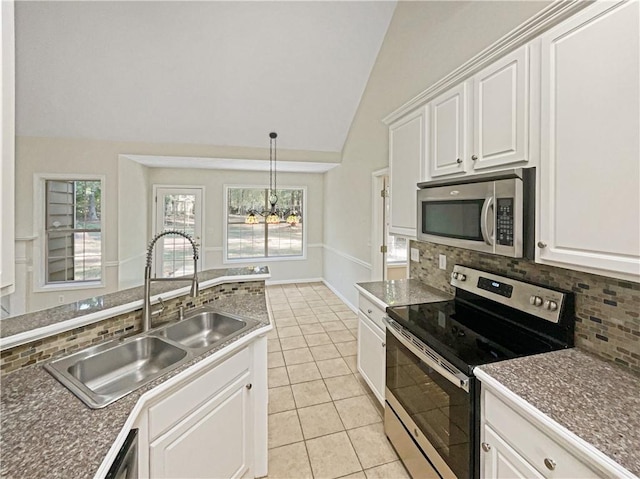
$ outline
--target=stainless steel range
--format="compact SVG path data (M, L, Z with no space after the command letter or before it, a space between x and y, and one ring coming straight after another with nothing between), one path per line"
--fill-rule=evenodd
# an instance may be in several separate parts
M463 266L455 265L450 282L456 288L455 299L451 301L387 308L385 432L413 478L452 478L463 479L479 477L479 387L472 371L478 365L572 347L575 321L573 293L555 290Z

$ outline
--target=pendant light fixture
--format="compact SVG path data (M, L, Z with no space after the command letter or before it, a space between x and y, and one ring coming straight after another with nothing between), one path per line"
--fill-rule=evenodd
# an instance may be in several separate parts
M245 220L245 224L258 224L259 220L256 214L259 214L264 217L267 224L280 224L280 217L276 208L278 200L277 191L277 133L272 131L269 135L270 141L269 164L269 180L268 199L270 206L269 211L266 210L261 213L259 213L254 210L250 211Z
M277 159L277 133L272 132L269 134L270 140L270 173L269 196L270 209L268 214L265 219L266 223L271 224L279 224L280 219L276 211L276 207L278 199L277 194L277 171L276 167Z

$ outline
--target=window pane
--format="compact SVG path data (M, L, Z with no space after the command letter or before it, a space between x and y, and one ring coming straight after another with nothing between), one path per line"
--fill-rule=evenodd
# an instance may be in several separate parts
M169 235L162 238L163 269L162 274L163 277L175 277L193 274L193 249L191 244L186 238L176 235ZM192 232L186 231L187 233L192 235Z
M75 281L92 281L99 280L101 276L101 232L84 232L80 233L74 233L74 277Z
M52 232L47 234L47 282L62 282L74 280L74 268L73 264L74 248L74 234L69 232Z
M101 205L101 180L76 180L45 180L46 198L45 212L46 248L45 282L52 283L93 281L100 280L102 268Z
M389 235L388 238L387 262L390 263L396 262L397 263L405 263L407 260L407 242L406 238Z
M99 230L101 226L101 186L100 181L75 181L75 218L76 220L75 229L88 229Z
M265 217L268 213L270 206L268 202L268 189L262 188L229 188L228 192L227 231L227 259L301 256L303 252L304 227L301 215L303 208L303 198L304 190L298 189L277 189L277 212L280 219L280 224L265 224ZM250 213L255 215L256 224L246 224L245 220Z
M227 253L228 259L234 259L258 257L265 257L265 224L246 224L242 223L232 224L228 224Z

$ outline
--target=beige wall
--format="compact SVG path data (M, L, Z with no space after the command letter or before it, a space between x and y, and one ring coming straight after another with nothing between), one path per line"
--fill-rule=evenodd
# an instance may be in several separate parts
M399 1L344 146L341 166L327 173L326 183L325 228L325 245L341 254L333 254L335 261L327 258L324 265L324 276L345 298L355 301L355 292L349 283L368 280L366 264L371 264L370 234L372 210L371 205L371 173L388 165L388 131L381 119L461 65L495 41L546 6L549 2L479 2L435 1L419 2ZM341 272L354 257L360 264L350 281L345 281Z
M125 154L261 159L268 159L268 149L223 147L171 144L152 144L76 139L31 137L16 137L16 234L18 246L16 259L25 278L21 278L11 301L12 315L40 309L118 290L120 281L124 287L137 283L135 273L141 266L139 253L145 249L149 237L144 232L150 221L149 200L153 183L178 184L199 184L207 186L208 216L207 247L222 247L220 206L222 201L221 184L226 183L268 184L268 173L236 172L204 170L150 169L118 157ZM104 288L42 292L33 292L34 280L33 271L40 267L33 255L42 248L34 220L34 175L48 173L89 174L105 176L103 212L105 220L105 242L106 284ZM318 219L309 223L309 244L321 244L323 236L321 220L323 216L323 175L278 174L280 185L308 186L309 217ZM289 268L271 263L275 280L322 277L322 248L316 248L308 261L288 262ZM315 161L334 162L339 158L333 153L278 150L278 160ZM216 258L215 251L205 262L205 267L219 267L222 257ZM128 265L121 276L118 272L120 262L129 260ZM140 268L139 284L143 272Z

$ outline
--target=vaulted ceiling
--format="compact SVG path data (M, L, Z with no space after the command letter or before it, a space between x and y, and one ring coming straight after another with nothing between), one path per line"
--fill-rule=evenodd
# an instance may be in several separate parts
M104 139L108 140L261 147L268 145L268 131L278 131L280 148L336 152L341 150L395 7L395 1L333 1L271 2L215 1L203 2L119 1L45 2L20 1L16 6L16 39L17 135Z

